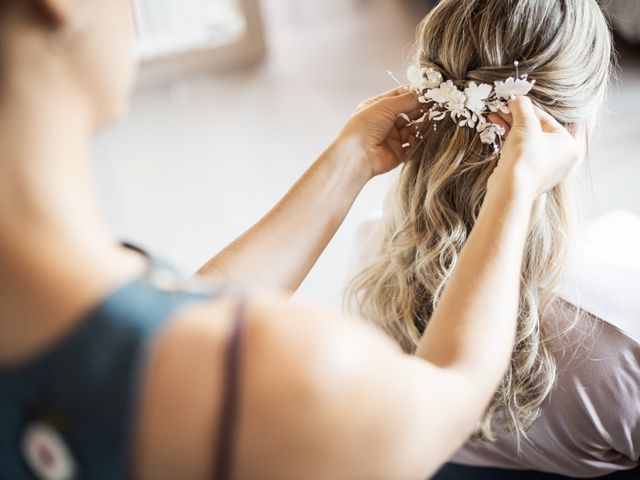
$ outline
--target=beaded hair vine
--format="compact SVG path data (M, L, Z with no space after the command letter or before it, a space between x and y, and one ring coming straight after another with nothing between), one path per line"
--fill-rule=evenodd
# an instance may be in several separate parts
M486 118L488 114L497 112L510 113L508 102L512 99L519 96L526 96L533 88L536 80L529 80L527 74L520 75L518 70L519 62L515 61L516 77L510 77L503 81L496 81L493 85L471 81L466 83L466 87L462 90L457 87L452 80L444 81L442 74L431 67L421 67L413 65L408 68L407 76L411 90L415 91L419 96L419 102L430 107L422 110L423 116L413 121L405 114L399 115L411 126L416 125L419 130L419 125L424 123L427 119L433 122L434 130L438 128L436 123L449 117L461 128L465 127L474 129L479 133L482 143L492 145L495 152L499 152L501 144L505 131L501 126L490 122ZM416 136L420 139L421 135L419 131ZM402 146L408 148L408 143Z

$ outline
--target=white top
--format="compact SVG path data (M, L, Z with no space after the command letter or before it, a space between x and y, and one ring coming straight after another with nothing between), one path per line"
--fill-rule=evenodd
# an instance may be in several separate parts
M582 478L601 476L616 470L629 469L640 464L640 218L625 212L613 212L589 223L581 234L582 251L576 253L564 281L558 289L558 296L585 311L573 329L569 328L576 320L566 307L559 307L552 314L565 335L553 345L559 373L557 386L545 402L541 416L534 423L528 432L529 441L522 439L519 451L515 437L505 436L492 443L486 442L477 446L465 445L453 458L453 462L469 465L547 472ZM359 230L355 255L357 270L368 264L382 218L379 213L370 218Z

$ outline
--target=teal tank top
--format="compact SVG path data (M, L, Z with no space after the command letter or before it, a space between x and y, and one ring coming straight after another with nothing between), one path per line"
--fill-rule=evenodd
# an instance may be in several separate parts
M226 289L202 285L182 277L160 262L150 259L148 268L144 274L121 286L87 314L74 330L36 358L25 364L8 369L0 369L0 480L40 479L53 480L70 480L74 479L111 480L127 478L130 473L132 432L148 345L174 314L186 305L227 295L241 296ZM220 386L222 402L221 423L218 428L218 452L212 452L217 461L212 478L226 479L230 475L233 437L235 426L243 313L239 309L227 350L224 385Z

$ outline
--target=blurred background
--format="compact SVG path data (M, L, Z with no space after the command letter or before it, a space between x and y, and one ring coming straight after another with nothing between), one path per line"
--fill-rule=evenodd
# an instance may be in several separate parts
M330 143L357 104L364 99L395 86L387 73L388 69L403 78L416 26L433 2L425 0L136 0L141 78L127 119L99 135L93 147L104 208L113 231L118 237L138 244L192 272L264 214ZM601 0L616 27L621 69L593 146L589 176L585 176L583 205L587 219L618 208L640 214L640 49L640 3L635 0ZM381 209L392 175L373 180L361 195L341 229L298 293L298 297L340 308L342 290L347 277L355 229L371 213Z

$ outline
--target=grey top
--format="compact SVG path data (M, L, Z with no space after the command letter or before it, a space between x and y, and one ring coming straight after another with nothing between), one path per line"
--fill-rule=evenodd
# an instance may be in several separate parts
M546 472L580 478L598 477L619 470L632 469L640 464L640 247L640 218L624 212L614 212L589 223L583 230L571 267L557 293L564 302L543 321L548 325L557 325L559 335L552 346L559 369L557 386L544 404L541 415L528 432L529 441L521 440L519 450L517 438L504 435L493 443L465 446L453 457L452 462L465 465ZM354 272L367 265L378 235L382 214L375 214L360 228L357 239ZM582 314L576 320L575 305L582 309Z
M521 439L519 450L517 440L513 435L501 436L495 442L464 446L453 458L452 462L468 465L548 472L581 478L601 476L614 471L634 468L640 461L640 345L617 327L586 314L569 333L555 344L555 355L559 370L557 386L545 402L541 415L527 432L528 440ZM555 312L565 326L573 319L572 308Z
M640 464L640 249L640 219L625 213L613 213L591 223L586 230L582 250L576 257L558 294L568 303L560 307L544 320L549 325L557 324L561 335L552 344L559 369L557 386L544 404L541 415L527 433L529 440L521 440L519 450L517 440L512 436L503 436L493 443L485 443L479 446L466 445L454 456L453 462L468 465L540 471L582 478L596 477L616 471L634 468ZM575 314L568 304L579 306L584 311L574 327Z

